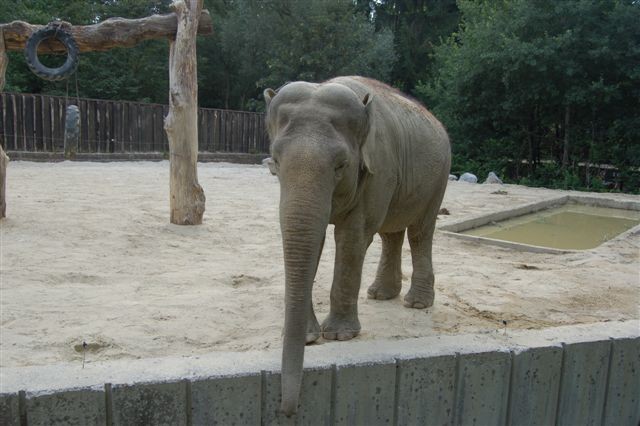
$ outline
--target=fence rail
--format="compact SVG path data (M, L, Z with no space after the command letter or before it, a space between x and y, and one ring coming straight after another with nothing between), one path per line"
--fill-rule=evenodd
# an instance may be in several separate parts
M80 110L81 136L78 153L104 153L169 152L168 141L163 125L169 109L168 105L138 103L134 102L71 98L31 94L1 93L0 98L0 142L6 151L41 152L63 152L65 113L67 105L77 104ZM264 114L216 109L199 108L198 115L199 152L268 153L269 142L264 127Z

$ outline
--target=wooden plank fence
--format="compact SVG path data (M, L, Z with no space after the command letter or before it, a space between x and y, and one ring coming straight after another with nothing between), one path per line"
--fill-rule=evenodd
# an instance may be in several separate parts
M33 94L1 93L0 98L0 142L6 151L39 152L63 152L65 113L67 105L78 104L81 115L81 138L78 153L128 153L169 152L168 141L163 127L164 119L168 112L168 105L89 99L83 98L79 99ZM264 126L264 114L258 113L204 108L200 108L198 114L199 140L199 151L260 154L269 152L269 142Z

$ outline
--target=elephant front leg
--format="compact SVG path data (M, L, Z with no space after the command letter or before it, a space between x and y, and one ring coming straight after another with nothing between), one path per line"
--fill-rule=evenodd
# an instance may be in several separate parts
M333 284L331 290L329 315L322 324L322 336L329 340L348 340L358 335L361 328L358 318L357 302L361 282L362 270L366 250L372 239L372 236L354 235L354 227L346 226L341 229L336 227L335 237L336 241L336 253Z

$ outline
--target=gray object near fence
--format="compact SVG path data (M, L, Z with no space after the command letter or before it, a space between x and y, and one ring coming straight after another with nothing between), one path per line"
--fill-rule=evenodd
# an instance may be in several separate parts
M66 109L65 129L64 138L64 152L65 158L70 160L75 159L78 149L80 138L80 115L79 108L75 105L69 105Z
M479 182L478 181L477 177L473 174L468 172L465 172L460 176L458 180L461 182L475 183Z

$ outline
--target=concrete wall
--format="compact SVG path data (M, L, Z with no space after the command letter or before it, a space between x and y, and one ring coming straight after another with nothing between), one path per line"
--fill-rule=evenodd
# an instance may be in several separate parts
M640 321L593 324L532 331L504 331L462 336L441 336L395 341L345 342L316 345L307 348L300 409L296 417L286 418L278 413L280 395L279 352L213 353L198 357L96 362L59 365L2 369L0 377L0 424L5 425L311 425L410 425L418 424L449 425L637 425L640 420Z

